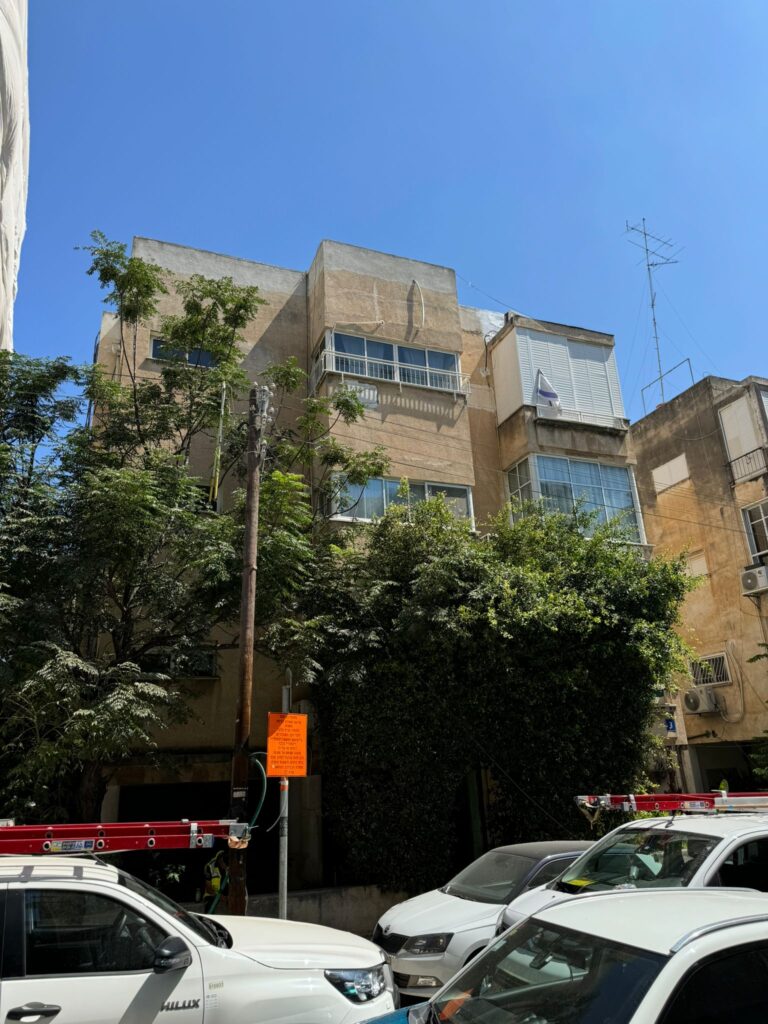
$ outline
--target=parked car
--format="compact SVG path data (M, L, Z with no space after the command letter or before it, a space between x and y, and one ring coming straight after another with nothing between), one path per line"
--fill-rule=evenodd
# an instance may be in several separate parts
M493 936L500 909L516 896L557 876L582 852L593 844L583 841L557 841L519 844L494 848L473 862L442 888L425 893L390 908L380 919L373 933L373 941L391 955L396 984L404 996L419 998L440 987L485 946Z
M44 1022L55 1018L56 1024L144 1024L166 1020L166 1011L178 1011L183 1024L255 1024L268 1021L272 1024L350 1024L395 1008L392 974L381 950L367 940L335 929L289 921L248 917L193 915L133 876L105 864L81 858L12 856L0 858L0 1021Z
M500 936L429 1001L378 1019L376 1024L661 1024L762 1024L768 1017L768 900L755 892L679 888L675 890L605 891L585 900L576 896L547 907Z
M615 829L575 860L559 878L522 894L499 914L497 935L523 918L573 894L585 894L616 888L676 888L689 886L740 887L768 891L768 815L738 812L719 816L703 814L638 820Z

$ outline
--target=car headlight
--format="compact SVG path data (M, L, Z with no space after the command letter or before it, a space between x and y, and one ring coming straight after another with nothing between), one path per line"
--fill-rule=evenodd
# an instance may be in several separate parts
M403 947L403 951L417 955L437 954L445 952L450 942L453 937L453 933L433 933L408 938Z
M389 967L383 963L375 967L367 969L333 970L328 970L324 972L326 979L340 992L352 1002L361 1003L374 999L388 989L392 989L391 973Z

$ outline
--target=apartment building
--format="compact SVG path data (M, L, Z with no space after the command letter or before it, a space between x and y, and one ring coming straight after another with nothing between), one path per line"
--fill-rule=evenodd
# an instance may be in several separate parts
M356 387L367 411L363 421L332 428L339 440L361 450L382 444L391 462L387 477L342 490L330 513L341 520L365 521L382 514L406 477L413 501L441 493L458 516L466 517L477 530L511 498L544 498L565 511L581 500L602 518L622 516L640 544L646 542L634 480L634 463L616 367L612 335L459 305L453 269L331 241L321 241L309 270L291 270L137 237L133 253L179 276L231 277L237 284L257 285L266 303L244 333L243 367L253 380L268 365L295 356L306 370L309 393L324 394L343 384ZM217 814L228 782L237 688L237 650L222 649L193 682L196 720L163 735L162 744L175 767L173 777L138 763L118 769L105 811L124 818L156 792L160 817L163 800L187 786ZM302 871L291 884L319 882L322 873L319 853L320 779L313 777L292 786L292 838L301 850ZM280 708L281 675L273 664L257 658L252 741L257 750L265 743L267 711ZM163 351L159 317L139 330L137 373L158 373ZM124 374L113 317L104 317L97 358L117 380ZM173 294L162 299L159 316L176 311ZM298 414L298 403L282 412L287 418Z
M649 540L660 553L675 555L685 552L690 572L700 585L688 596L683 610L684 636L695 654L678 696L678 740L686 789L697 791L718 787L724 779L733 790L754 788L749 756L751 744L768 730L768 672L765 662L749 662L768 639L766 628L768 581L768 480L768 379L753 376L740 381L709 376L632 425L631 437L638 460L638 487Z

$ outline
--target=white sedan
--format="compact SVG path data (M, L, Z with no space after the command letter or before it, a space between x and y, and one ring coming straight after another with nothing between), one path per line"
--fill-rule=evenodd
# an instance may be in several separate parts
M764 1024L768 1018L768 898L755 892L677 888L672 890L606 891L587 899L573 897L547 907L502 935L428 1002L381 1018L376 1024Z

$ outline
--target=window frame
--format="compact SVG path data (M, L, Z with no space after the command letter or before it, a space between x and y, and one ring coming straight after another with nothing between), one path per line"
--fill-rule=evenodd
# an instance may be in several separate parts
M461 353L451 350L412 345L330 329L321 341L314 356L315 363L327 352L331 353L332 372L387 383L425 388L450 393L465 393L461 380ZM363 350L361 354L339 352L336 347L336 336L362 341ZM368 352L368 343L391 346L392 360L383 359ZM400 360L400 350L423 354L423 362L406 363ZM430 366L430 355L434 355L440 359L453 358L454 369ZM386 372L368 372L370 362L383 371L391 366L391 374ZM340 368L339 359L348 361L349 369Z
M712 687L729 685L733 683L726 651L713 654L703 655L689 662L689 667L692 684L698 687ZM713 668L713 679L709 680L704 678L704 672L701 667L704 663L709 664L721 660L727 678L721 679L717 677L719 673Z
M767 540L768 538L768 497L761 500L742 507L742 515L747 541L749 551L755 563L760 563L761 559L768 556L768 546L764 549L758 549L757 542L749 515L749 513L752 509L761 508L761 521L763 524Z
M452 488L464 490L467 496L468 515L459 517L469 521L473 530L475 522L472 489L471 485L442 482L413 480L406 477L409 489L408 506L422 500L427 500L437 495L430 492L430 488ZM329 518L334 521L357 523L369 523L374 521L373 517L349 515L345 512L331 511ZM392 502L388 499L386 484L394 482L400 484L400 478L388 477L371 477L364 486L373 481L382 481L383 503L384 513ZM413 486L424 487L424 498L411 499L410 491ZM331 498L331 504L338 507L339 493ZM355 509L360 499L350 508Z
M202 349L197 348L186 350L174 350L177 354L168 358L155 354L155 347L156 343L165 341L161 334L150 334L150 340L149 357L153 362L168 363L173 363L177 360L193 368L204 370L216 368L217 362L213 354ZM211 359L208 363L198 361L194 361L190 358L193 353L203 354Z
M74 886L63 881L59 884L49 884L45 881L33 882L17 889L14 885L9 887L9 894L16 894L18 918L17 929L17 936L20 946L20 960L21 974L14 974L9 977L29 980L78 977L100 977L153 974L153 966L131 969L111 969L99 971L60 971L42 974L31 974L27 967L28 953L28 898L34 893L51 892L95 897L106 900L136 917L142 916L158 931L162 933L161 943L172 934L166 922L159 922L155 914L147 913L145 907L138 908L115 893L98 888ZM3 980L7 978L4 963Z
M568 464L568 478L567 485L571 491L572 508L575 508L574 487L571 471L571 464L586 464L599 467L600 475L600 488L603 500L602 510L607 520L620 517L622 512L632 511L634 515L637 538L629 543L644 545L646 540L641 508L633 468L629 463L619 465L594 459L581 458L538 452L532 452L512 464L505 473L505 483L509 500L515 500L515 495L510 488L509 474L527 460L529 464L528 471L533 501L546 501L550 498L542 492L542 483L554 483L558 481L542 479L540 463L541 458L557 459ZM633 503L631 509L606 504L606 492L617 488L606 488L602 474L603 467L610 469L614 468L626 470L628 487ZM607 517L608 509L614 510L615 515Z

